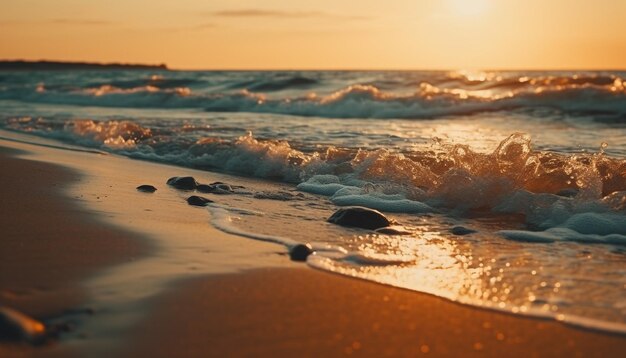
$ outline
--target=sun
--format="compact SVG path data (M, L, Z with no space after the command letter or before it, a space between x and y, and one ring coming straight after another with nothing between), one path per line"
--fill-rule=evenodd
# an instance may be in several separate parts
M488 11L491 5L490 0L447 0L450 10L457 15L462 16L473 17L482 15Z

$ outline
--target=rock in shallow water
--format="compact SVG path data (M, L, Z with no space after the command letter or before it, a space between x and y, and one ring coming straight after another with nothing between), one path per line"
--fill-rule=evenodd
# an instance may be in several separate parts
M44 324L19 312L9 308L4 307L0 307L0 341L25 342L33 344L39 344L44 342L47 338L46 328L45 328Z
M215 189L213 186L204 184L199 184L196 188L197 191L204 193L210 193L214 191Z
M363 207L348 207L346 208L342 208L336 211L327 221L342 226L355 227L373 230L389 226L392 223L379 211Z
M461 236L470 234L478 232L475 230L471 229L461 226L455 226L450 230L452 234L460 236Z
M141 185L136 188L139 191L149 193L154 193L157 189L157 188L151 185Z
M311 245L309 243L305 244L298 244L294 246L290 249L289 253L291 260L296 261L306 261L307 257L313 253L313 249Z
M207 198L202 197L198 196L189 196L191 197L187 198L187 202L189 205L196 206L207 206L208 204L213 202L213 201Z
M206 193L219 194L230 194L235 193L233 189L230 185L221 183L216 184L214 183L212 184L207 185L205 184L201 184L196 187L196 190L200 192Z
M178 189L189 190L194 190L198 186L198 182L192 177L173 177L169 179L168 178L167 184L174 187Z

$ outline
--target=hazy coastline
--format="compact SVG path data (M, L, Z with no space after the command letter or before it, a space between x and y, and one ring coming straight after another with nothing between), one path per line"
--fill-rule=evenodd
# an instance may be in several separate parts
M86 70L168 70L167 66L163 64L156 65L142 64L114 63L80 62L57 61L47 60L32 61L30 60L0 60L0 71L63 71Z

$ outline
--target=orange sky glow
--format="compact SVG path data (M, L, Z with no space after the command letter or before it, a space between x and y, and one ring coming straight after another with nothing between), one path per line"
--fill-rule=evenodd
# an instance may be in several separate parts
M0 59L14 59L145 63L165 63L176 69L546 69L626 69L626 0L386 0L322 0L310 1L288 0L240 0L218 1L192 0L92 0L21 0L1 2L0 7Z

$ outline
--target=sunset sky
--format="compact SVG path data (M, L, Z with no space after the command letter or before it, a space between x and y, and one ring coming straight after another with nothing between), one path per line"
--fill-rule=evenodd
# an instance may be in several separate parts
M287 0L239 0L217 1L195 0L15 0L0 3L0 59L40 59L107 62L166 63L170 68L189 69L621 69L626 69L626 0L323 0L309 1Z

